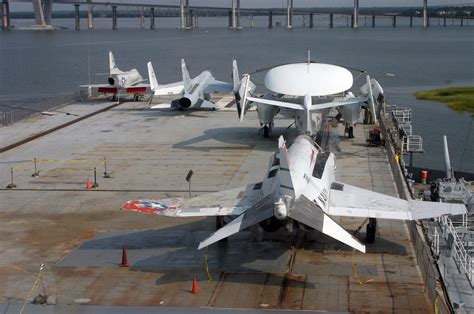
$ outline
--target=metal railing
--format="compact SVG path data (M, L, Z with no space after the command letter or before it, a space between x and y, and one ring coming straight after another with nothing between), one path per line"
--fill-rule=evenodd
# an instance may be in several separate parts
M466 249L462 240L458 234L457 229L454 225L451 219L447 216L443 216L438 219L441 226L441 230L445 240L449 243L452 241L452 245L449 249L452 256L459 270L465 274L469 281L471 286L474 287L474 271L473 258L469 254ZM463 217L461 228L465 230L467 226L467 219ZM452 239L449 238L451 234ZM439 242L438 244L438 250L439 248Z
M10 105L2 105L0 102L0 126L7 126L21 120L37 115L41 115L41 111L46 111L54 109L76 102L80 102L88 100L92 96L98 96L97 92L91 93L86 89L84 89L73 93L49 98L35 102L34 106L26 107L27 105L20 106Z
M421 136L417 135L411 135L403 137L403 152L423 152L423 140ZM410 128L411 130L411 125Z

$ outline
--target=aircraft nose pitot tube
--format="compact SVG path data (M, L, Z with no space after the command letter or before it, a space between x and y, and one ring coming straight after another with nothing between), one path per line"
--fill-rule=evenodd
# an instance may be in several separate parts
M287 217L288 212L287 205L284 199L283 198L279 198L274 204L274 214L277 219L282 220L286 219Z
M108 78L108 82L112 87L115 83L115 82L114 78L110 77Z

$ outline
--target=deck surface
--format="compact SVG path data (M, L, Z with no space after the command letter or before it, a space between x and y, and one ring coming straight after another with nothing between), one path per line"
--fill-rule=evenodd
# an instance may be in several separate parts
M84 300L88 305L182 307L312 310L338 312L432 312L432 306L428 301L405 223L397 221L379 221L376 243L368 246L368 254L354 252L349 247L315 232L306 235L303 242L284 234L268 235L260 243L252 232L243 232L206 250L196 251L197 243L215 230L215 221L211 218L174 219L119 211L120 206L128 199L187 195L188 186L185 177L189 169L193 169L192 187L194 195L260 181L266 173L269 155L277 149L277 137L283 133L291 141L295 136L295 129L286 129L291 120L278 118L271 138L265 139L258 133L256 112L248 112L243 124L237 120L237 113L232 111L178 112L148 110L145 102L129 102L1 154L0 187L5 187L10 181L10 168L14 167L15 190L0 189L0 304L12 303L11 310L38 293L38 289L29 295L41 262L46 264L45 278L47 293L56 296L58 304L75 308ZM391 195L397 194L385 153L381 148L368 148L365 144L365 136L369 126L357 125L354 139L345 139L341 125L332 129L330 138L331 148L336 154L338 180ZM339 222L350 231L356 230L365 220L344 218ZM119 268L122 244L127 246L130 268ZM99 189L85 190L87 178L93 180L93 167L97 169ZM34 164L26 161L38 158L39 178L31 177ZM190 294L193 277L198 279L199 295ZM105 156L111 178L103 178ZM15 125L1 129L15 135ZM357 236L364 240L365 226ZM207 254L208 273L204 266Z

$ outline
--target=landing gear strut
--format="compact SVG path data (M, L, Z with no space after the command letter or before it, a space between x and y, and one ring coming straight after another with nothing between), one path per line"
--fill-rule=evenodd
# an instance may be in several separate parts
M266 124L263 128L263 132L264 138L268 138L269 136L269 128Z
M224 217L222 216L216 216L216 230L217 230L225 226L225 224Z
M344 133L347 133L348 134L348 138L354 138L353 132L354 126L350 125L346 125Z
M377 222L376 218L369 218L369 223L367 224L366 231L366 243L370 244L374 243L375 239L377 226Z

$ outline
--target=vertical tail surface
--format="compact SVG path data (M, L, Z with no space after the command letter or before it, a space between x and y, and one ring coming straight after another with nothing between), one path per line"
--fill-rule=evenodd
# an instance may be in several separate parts
M158 84L154 69L151 61L147 63L149 79L150 83L150 89L153 91L157 90L159 85Z
M181 59L182 77L183 77L184 91L187 92L188 92L191 86L191 81L184 59Z
M114 71L112 70L116 70L118 69L116 65L114 56L113 55L112 51L109 51L109 68L111 73Z
M236 59L233 59L232 66L232 73L233 87L233 91L235 94L238 90L239 92L240 83L240 79L239 72Z
M280 169L280 188L284 190L285 194L294 196L295 192L290 168L291 167L290 162L288 156L288 151L285 140L284 140L283 136L280 136L278 142L279 149Z

